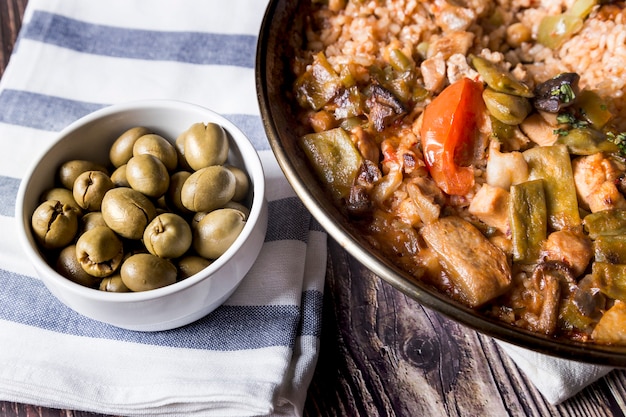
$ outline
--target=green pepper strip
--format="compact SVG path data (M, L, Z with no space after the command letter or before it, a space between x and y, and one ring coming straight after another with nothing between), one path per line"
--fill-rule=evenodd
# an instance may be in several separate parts
M611 298L626 301L626 264L614 264L602 262L594 262L592 269L592 278L595 284L599 288L601 292Z
M626 264L626 235L617 235L615 236L599 236L593 243L593 247L595 259L596 262L604 262L616 264Z
M340 128L336 128L324 132L307 134L300 138L300 144L318 176L336 199L347 198L354 181L363 161L361 154L351 140L347 132Z
M522 263L535 263L539 257L542 242L546 239L547 229L547 213L544 189L544 181L540 179L517 184L511 187L510 192L509 218L511 230L511 236L513 248L513 257L515 261Z
M554 145L531 148L522 153L529 167L529 180L544 179L544 187L548 217L548 224L553 230L572 229L578 228L581 224L575 185L572 170L570 158L567 148L563 145Z
M591 155L600 152L608 152L610 153L619 152L619 148L615 143L608 141L603 133L595 129L586 127L567 129L557 140L557 144L562 144L566 146L570 154L577 155Z
M559 313L559 327L569 329L576 329L586 331L590 329L595 322L593 319L582 314L572 299L567 299L562 301L561 307Z
M613 236L626 234L626 210L612 209L589 214L583 218L583 224L586 231L591 239L596 239L600 236Z

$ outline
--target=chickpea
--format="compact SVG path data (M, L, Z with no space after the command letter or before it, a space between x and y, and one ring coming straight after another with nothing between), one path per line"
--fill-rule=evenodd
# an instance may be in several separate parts
M517 22L512 24L507 28L506 33L506 41L511 47L515 48L520 47L522 43L527 42L531 40L531 30L526 26L519 22Z

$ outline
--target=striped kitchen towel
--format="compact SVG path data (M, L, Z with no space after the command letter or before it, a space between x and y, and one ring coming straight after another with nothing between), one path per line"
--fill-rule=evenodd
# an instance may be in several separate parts
M0 200L0 400L121 415L179 416L183 415L218 416L300 415L318 355L326 255L326 236L290 188L276 162L265 135L259 113L254 80L256 41L267 0L229 0L32 0L28 3L20 36L0 85ZM26 169L60 129L82 116L107 105L137 100L162 98L181 100L210 108L239 126L251 139L259 153L266 173L269 220L267 237L259 258L236 292L221 307L200 320L182 328L159 332L134 332L113 327L79 315L58 302L42 284L16 242L14 209L17 189Z

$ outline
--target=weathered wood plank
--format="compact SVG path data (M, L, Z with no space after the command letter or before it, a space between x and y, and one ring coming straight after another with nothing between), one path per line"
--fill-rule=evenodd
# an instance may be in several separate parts
M26 5L27 0L4 0L0 2L0 77L1 77L7 65L15 43L18 34L21 27L21 23Z
M621 372L611 374L565 403L555 406L549 404L492 338L482 335L422 306L400 293L368 271L330 239L321 353L317 371L310 388L305 410L306 416L334 416L339 415L372 416L439 415L460 416L475 415L532 416L623 416L626 380Z

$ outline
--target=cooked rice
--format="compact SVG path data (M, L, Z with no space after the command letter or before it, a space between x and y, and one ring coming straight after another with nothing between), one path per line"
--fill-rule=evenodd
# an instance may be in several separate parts
M434 18L430 10L454 7L443 0L425 2L414 0L366 1L350 1L336 13L325 9L316 13L315 19L325 21L321 31L308 32L309 50L324 51L332 65L355 63L365 66L383 62L385 53L390 47L399 48L408 56L420 56L419 49L440 39L442 35L442 28L449 30L464 30L474 35L471 52L484 55L502 51L512 68L521 63L523 68L520 72L528 74L530 83L542 82L562 72L576 72L581 76L580 87L595 90L608 101L609 106L618 118L618 128L626 129L626 107L622 101L626 88L626 10L613 5L604 6L600 11L596 10L587 18L581 31L555 51L533 42L525 43L512 50L506 44L506 28L516 21L530 28L535 40L541 18L546 15L559 13L571 6L573 0L545 0L541 1L523 0L464 0L465 6L452 9L448 19ZM503 22L491 29L478 25L496 14Z

